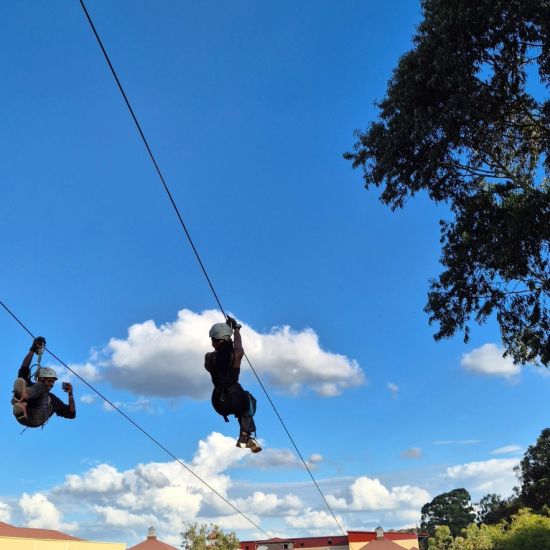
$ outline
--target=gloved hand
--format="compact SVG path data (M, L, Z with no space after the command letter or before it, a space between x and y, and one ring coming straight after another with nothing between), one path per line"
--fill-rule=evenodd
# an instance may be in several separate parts
M46 341L44 337L39 336L34 339L33 342L32 346L30 347L29 351L36 353L38 352L39 348L47 346L46 345Z
M232 330L240 330L241 326L241 325L237 323L237 321L233 318L229 316L227 316L226 322Z

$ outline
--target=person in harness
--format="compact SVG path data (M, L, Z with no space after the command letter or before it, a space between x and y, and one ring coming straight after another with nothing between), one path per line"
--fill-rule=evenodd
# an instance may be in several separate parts
M229 422L228 415L232 414L238 419L240 427L240 433L236 446L242 448L248 448L254 453L259 453L262 449L253 435L257 431L253 417L256 409L256 399L239 384L240 365L244 354L240 332L241 325L236 322L232 317L227 317L227 322L214 324L210 330L209 335L215 351L206 353L205 358L205 369L210 373L214 387L212 395L212 404L217 413L224 417L225 421ZM233 334L234 341L230 340Z
M63 418L74 419L76 415L75 402L73 396L73 388L71 383L63 383L62 389L68 394L68 404L66 404L51 392L57 377L56 373L52 368L39 366L41 357L47 343L43 337L36 337L18 372L18 377L14 384L12 403L13 407L13 413L17 421L24 426L31 428L43 426L54 413ZM34 376L35 382L31 382L31 364L35 353L38 355L38 368Z

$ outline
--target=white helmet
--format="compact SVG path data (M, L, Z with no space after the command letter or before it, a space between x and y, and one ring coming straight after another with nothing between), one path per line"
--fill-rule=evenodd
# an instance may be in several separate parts
M56 373L53 368L47 367L40 367L40 368L37 374L37 379L42 378L52 378L56 380L58 379Z
M228 340L232 337L232 330L227 323L215 323L211 328L208 335L212 338L219 340L225 339Z

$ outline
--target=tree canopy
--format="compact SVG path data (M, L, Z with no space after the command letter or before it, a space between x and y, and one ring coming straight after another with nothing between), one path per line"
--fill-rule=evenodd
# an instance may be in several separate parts
M215 524L201 524L189 522L184 522L185 530L180 533L182 537L182 542L181 547L185 550L236 550L239 546L239 542L234 532L225 533L219 529L219 526Z
M536 511L541 509L545 506L550 506L550 428L544 429L534 445L529 446L522 459L519 465L514 468L520 484L516 491L522 504Z
M512 515L510 522L503 521L496 525L487 526L483 524L478 527L474 522L462 530L460 536L452 537L448 526L441 526L437 528L433 536L429 538L428 545L429 550L550 550L550 519L547 515L534 514L528 509L520 509L517 514Z
M433 537L438 526L448 526L451 536L456 536L460 534L461 530L474 521L476 515L470 501L470 495L466 489L460 488L447 493L444 493L434 498L431 503L425 504L421 510L421 529L426 531Z
M490 525L495 524L503 520L508 521L511 519L512 515L518 512L519 508L521 508L521 502L513 496L503 499L500 495L493 493L484 496L475 506L477 510L477 520L478 524L483 524Z
M484 323L494 313L499 324L506 353L517 363L550 364L549 256L550 242L550 103L547 95L550 71L550 2L546 0L421 0L423 18L413 39L413 48L402 56L390 79L385 97L378 103L379 119L362 131L356 131L355 151L343 155L363 170L366 187L382 187L381 201L396 210L422 190L435 202L449 205L451 220L441 220L442 274L431 280L426 308L431 323L439 324L435 339L448 338L461 331L468 342L470 322Z

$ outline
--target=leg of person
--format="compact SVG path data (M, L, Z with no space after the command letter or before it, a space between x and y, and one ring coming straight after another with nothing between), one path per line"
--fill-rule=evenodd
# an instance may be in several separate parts
M18 422L23 425L28 427L28 423L27 410L26 403L17 401L16 403L13 403L13 414Z
M23 378L19 378L14 384L13 413L19 423L28 427L38 427L44 425L49 417L49 406L50 400L49 395L43 383L39 382L29 386Z
M239 399L239 413L234 415L238 418L241 431L239 442L246 437L246 443L245 448L249 448L254 453L260 452L262 449L258 442L252 434L256 432L256 428L253 416L256 409L256 400L248 391L243 391L237 395L235 399Z
M12 405L20 401L23 401L27 399L27 381L23 378L18 378L15 382L13 388L13 392L14 396L12 399Z

